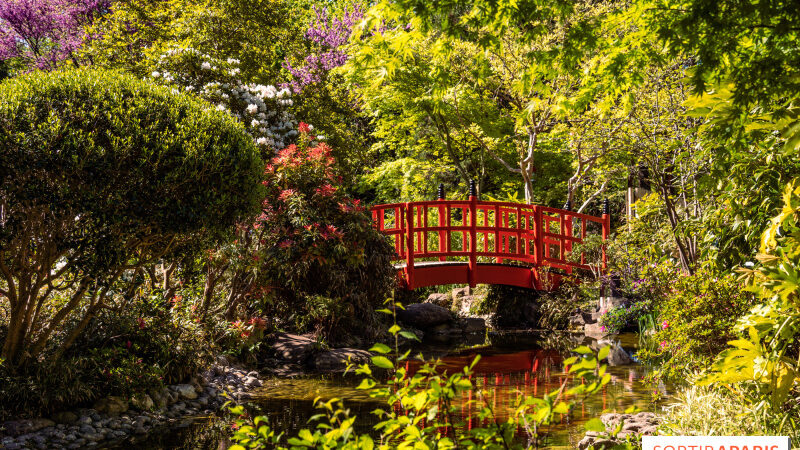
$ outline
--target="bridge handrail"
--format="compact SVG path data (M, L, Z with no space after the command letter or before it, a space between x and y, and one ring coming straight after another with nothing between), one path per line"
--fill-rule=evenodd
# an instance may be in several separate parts
M548 266L560 268L571 274L574 268L591 269L582 252L579 264L566 259L576 243L582 243L587 235L587 226L591 223L599 224L603 241L607 240L610 232L610 219L607 199L604 203L604 214L600 217L546 206L508 202L479 201L471 188L471 194L468 200L448 200L444 199L376 205L371 209L376 228L394 238L398 259L405 260L406 277L413 277L414 261L423 258L433 258L443 262L452 257L465 257L469 258L470 274L477 270L478 258L493 258L501 264L504 260L515 260L535 267ZM461 250L453 249L453 233L461 236ZM606 268L606 254L604 245L602 251L602 270ZM460 219L454 221L453 213L456 209L461 211ZM579 223L579 236L573 233ZM387 220L387 211L394 215ZM437 239L430 239L432 233ZM431 224L432 218L437 223Z

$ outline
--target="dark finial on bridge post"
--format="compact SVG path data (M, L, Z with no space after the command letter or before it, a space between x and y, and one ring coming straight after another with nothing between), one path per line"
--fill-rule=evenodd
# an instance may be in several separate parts
M608 198L605 198L603 202L603 214L610 214L610 204Z
M563 208L563 209L567 211L571 211L572 205L571 201L569 200L567 200L564 205Z
M437 199L439 200L443 200L445 199L445 195L444 184L442 183L441 182L438 186L437 195Z
M472 197L477 197L477 189L476 185L475 180L470 180L469 185L469 196Z

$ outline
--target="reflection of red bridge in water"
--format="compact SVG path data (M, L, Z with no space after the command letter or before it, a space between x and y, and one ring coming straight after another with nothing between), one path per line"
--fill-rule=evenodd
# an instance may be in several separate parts
M459 410L456 419L455 427L461 429L469 429L480 426L486 426L486 422L480 422L475 413L485 405L490 406L496 418L502 421L513 415L517 402L521 396L540 397L557 389L566 381L568 386L582 382L571 378L563 369L563 355L555 350L529 350L513 353L489 354L482 357L473 369L470 378L473 388L462 393L462 397L453 399L453 404ZM595 405L586 405L584 401L578 405L572 420L586 420L599 411L603 411L610 407L615 410L616 401L612 398L608 405L605 386ZM439 361L436 372L452 374L460 372L474 360L475 353L466 355L448 356ZM424 363L418 360L409 360L406 365L408 376L413 376ZM627 384L632 385L635 375L631 370L627 377ZM403 414L401 405L395 404L395 413ZM556 419L562 422L570 419L560 416ZM518 436L524 435L524 430L517 429ZM443 429L443 433L448 434L449 430ZM612 380L618 380L617 376L612 376ZM479 390L485 397L478 396ZM563 400L569 400L569 396L565 396Z
M591 269L583 252L577 261L568 258L575 244L582 243L590 234L598 234L605 240L611 231L607 200L602 218L565 210L536 205L479 201L472 183L468 200L445 200L441 186L439 200L377 205L371 209L376 228L394 239L394 246L401 263L396 265L402 286L408 289L445 284L502 284L549 291L557 285L559 277L538 269L560 268L565 274L572 274L574 269ZM601 262L605 266L605 248Z

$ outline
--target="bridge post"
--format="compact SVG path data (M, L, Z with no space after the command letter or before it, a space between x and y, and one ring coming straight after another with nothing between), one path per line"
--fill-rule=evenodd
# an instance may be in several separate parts
M438 226L443 228L445 227L449 227L449 218L447 214L447 208L443 205L438 207L438 213L439 217L438 222ZM439 252L450 252L447 243L447 230L439 230ZM441 182L438 187L437 196L437 200L441 202L446 201L444 186ZM440 256L438 261L446 261L446 256Z
M469 271L468 278L470 287L475 287L476 283L477 267L477 235L476 231L477 225L477 192L476 185L474 180L470 180L469 189L469 195L470 207L469 216L470 224L469 233L470 239L469 243L470 247L469 260Z
M606 246L605 242L608 238L610 233L610 206L608 198L605 198L603 202L603 212L602 216L603 222L602 237L604 242L602 248L602 266L604 273L607 268L607 263Z
M406 252L406 268L408 285L412 290L414 285L413 280L414 258L414 228L413 221L414 217L413 212L413 205L410 201L405 204L406 222L406 243L407 247Z

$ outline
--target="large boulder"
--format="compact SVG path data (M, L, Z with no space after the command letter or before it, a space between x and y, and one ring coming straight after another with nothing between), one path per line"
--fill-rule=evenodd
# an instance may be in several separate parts
M114 415L118 415L129 410L129 405L127 401L121 397L109 396L99 400L95 403L93 408L98 412L102 414Z
M346 369L348 361L353 364L362 364L370 362L372 356L368 351L349 348L339 348L330 350L319 354L314 357L314 367L317 371L324 372L340 372Z
M193 400L197 398L198 394L195 388L192 384L179 384L171 387L182 399L187 400Z
M285 360L296 363L302 363L306 361L312 353L316 345L316 341L311 337L307 335L298 335L283 333L276 335L276 339L273 345L273 350L278 357Z
M405 306L404 310L398 309L397 314L398 319L406 324L416 328L425 329L431 328L443 324L447 323L453 320L452 313L447 309L431 303L415 303Z

